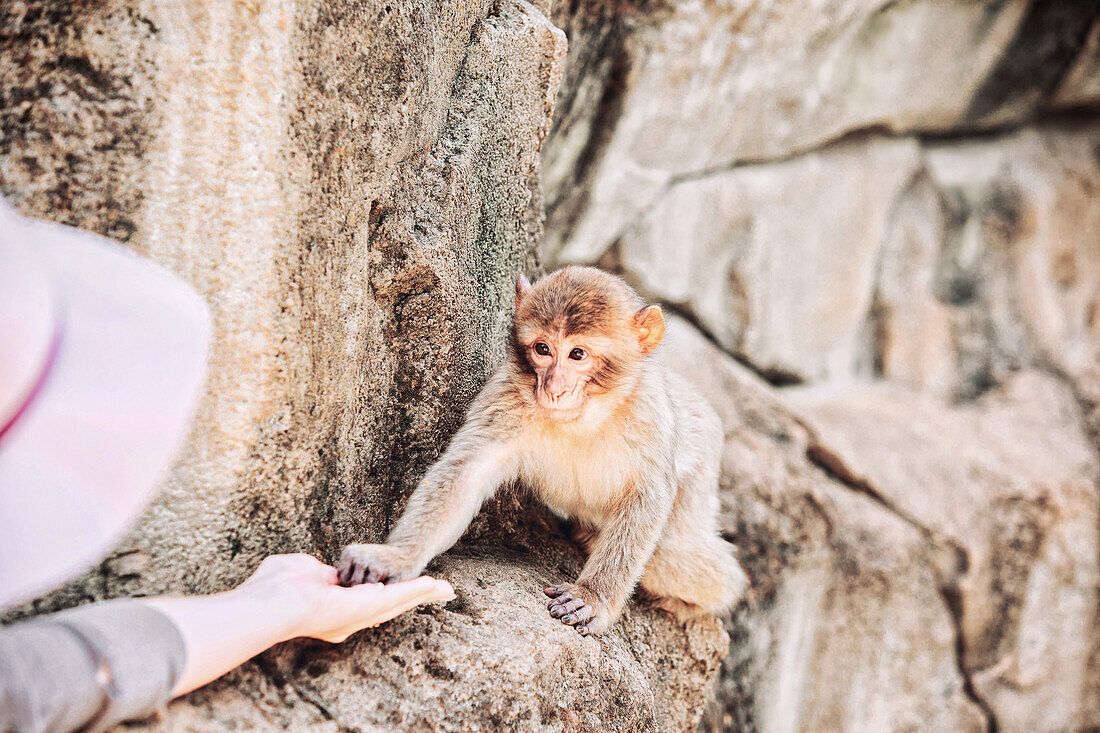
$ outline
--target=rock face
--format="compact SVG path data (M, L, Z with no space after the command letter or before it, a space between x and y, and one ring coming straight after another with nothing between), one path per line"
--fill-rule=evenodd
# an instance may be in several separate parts
M179 273L207 297L216 327L207 392L183 453L145 518L101 566L62 590L8 614L8 619L104 597L166 591L207 592L236 584L272 551L307 551L333 561L344 543L382 538L417 480L459 423L466 405L503 353L515 275L537 271L542 222L539 151L549 128L566 52L565 37L539 7L517 0L431 4L411 2L140 3L8 3L0 12L0 190L19 210L111 235ZM693 730L700 718L724 649L725 635L717 621L683 628L644 608L631 609L614 634L588 641L547 616L540 588L576 574L581 558L547 515L507 496L485 510L462 549L433 570L453 580L461 597L444 608L428 609L340 645L285 645L245 665L231 676L174 704L152 727L168 729L490 729L515 720L539 729Z
M543 251L552 263L587 262L611 269L688 322L670 334L670 354L723 411L728 436L725 493L726 532L742 549L754 592L727 627L733 640L706 726L713 730L1080 730L1100 726L1100 646L1098 500L1100 485L1100 103L1097 80L1100 10L1094 2L826 2L814 3L574 3L553 13L570 38L570 55L552 131L543 150L548 229Z
M708 395L725 424L722 531L737 544L753 585L730 619L681 625L637 602L610 635L585 640L547 617L537 589L575 574L583 559L551 517L516 489L489 503L456 549L429 568L459 589L454 603L420 610L336 646L294 641L265 653L144 724L154 729L693 731L1017 731L1100 729L1100 10L1095 2L823 0L819 2L475 1L20 2L0 7L0 191L21 210L109 235L181 273L208 298L216 326L210 382L186 448L145 518L102 565L64 589L8 614L8 619L105 597L166 591L205 592L239 583L266 553L307 550L331 561L346 542L381 539L504 349L514 273L566 262L596 263L620 273L673 316L660 354Z
M775 379L805 380L872 373L874 363L867 320L874 303L879 246L889 236L891 204L906 188L919 165L918 147L910 141L879 140L869 145L845 144L783 163L749 167L675 185L638 224L619 239L611 255L617 267L649 293L691 314L724 348L738 354Z
M1041 362L1075 375L1100 361L1100 302L1099 207L1094 203L1100 177L1095 150L1100 146L1100 125L1075 123L1048 125L966 142L932 142L876 136L832 145L782 162L746 165L673 185L609 250L604 259L649 293L691 315L720 345L776 379L794 381L849 380L881 376L902 380L940 394L973 397L1017 369Z
M1036 372L1021 373L973 403L959 405L884 382L843 388L825 385L778 393L681 320L666 335L667 357L713 401L728 434L724 464L724 532L738 543L753 585L749 597L727 626L732 640L717 698L705 721L709 730L988 730L1076 730L1095 725L1097 623L1100 555L1097 477L1100 467L1072 391L1052 377Z
M723 421L727 437L723 466L723 529L739 546L739 554L752 580L749 597L727 625L732 641L717 696L705 722L707 730L854 730L985 730L988 720L981 706L970 697L956 658L957 627L950 607L941 590L940 567L945 561L921 530L871 496L853 489L814 461L815 435L763 380L737 364L681 320L666 334L666 357L713 402Z
M1096 8L1092 2L908 2L829 0L816 3L678 3L651 9L634 3L571 3L569 17L557 23L573 33L571 55L587 59L589 44L615 52L607 69L588 63L590 73L566 85L563 115L546 150L549 161L547 182L550 222L546 250L567 261L594 259L672 184L749 161L769 161L798 154L859 131L942 133L1015 124L1041 112L1096 103ZM585 21L615 7L624 27L618 33ZM594 145L585 131L597 120L602 128Z
M1100 559L1098 496L1094 479L1100 472L1096 454L1082 430L1080 411L1071 391L1048 376L1025 371L971 404L949 407L937 399L882 384L828 395L810 393L791 396L815 431L817 459L853 484L868 487L882 502L926 532L934 546L958 554L956 573L943 579L959 610L963 666L972 678L975 691L1008 730L1056 730L1087 726L1083 714L1097 694L1089 667L1097 620Z
M397 730L634 730L639 731L694 730L709 694L727 638L715 619L680 627L657 611L631 606L613 633L596 638L584 638L548 615L537 589L581 568L578 553L540 550L533 544L522 551L460 551L449 555L431 570L454 583L460 597L442 608L424 607L379 628L363 632L340 646L299 641L269 651L225 678L171 705L167 721L151 727L164 730L291 729L392 731ZM559 535L545 530L539 540L563 545Z
M565 41L536 8L513 3L493 15L473 3L423 22L424 7L267 4L254 15L244 6L198 3L168 7L145 19L124 5L99 7L59 28L33 11L10 20L19 38L47 33L47 48L65 47L48 34L67 34L73 47L26 70L28 87L14 90L9 168L46 168L57 141L45 134L59 123L23 124L55 104L35 72L58 75L60 87L87 67L145 89L145 111L130 121L146 141L130 160L113 147L102 153L74 133L72 157L88 156L89 175L64 181L59 194L51 177L11 178L9 197L24 210L105 231L78 195L69 195L73 215L52 199L72 189L117 187L132 209L130 244L183 275L208 297L216 328L208 390L191 439L161 498L133 540L133 549L148 555L149 569L131 590L177 586L196 591L239 578L261 555L281 547L316 547L328 556L353 537L381 535L392 508L433 455L500 354L514 272L533 264L539 232L538 149L548 127ZM134 33L154 33L143 68L115 68L81 44L119 16ZM91 88L73 111L75 129L107 118L113 109L96 106L107 93ZM115 168L131 170L127 180L102 186L95 177Z

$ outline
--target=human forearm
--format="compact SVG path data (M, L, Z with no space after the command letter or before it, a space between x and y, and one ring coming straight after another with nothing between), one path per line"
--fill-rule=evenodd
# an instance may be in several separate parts
M215 595L187 597L160 597L141 599L141 602L165 615L176 627L182 637L186 654L183 670L172 692L173 697L184 694L213 680L275 644L294 637L293 629L301 613L288 593L285 602L280 602L270 588L243 586Z
M279 555L266 558L247 581L234 590L208 596L129 599L98 603L0 628L0 731L60 732L87 727L94 731L125 719L149 714L171 698L203 685L278 642L302 635L338 643L357 630L382 623L422 603L449 600L455 596L449 584L426 576L387 586L338 587L335 569L308 555Z

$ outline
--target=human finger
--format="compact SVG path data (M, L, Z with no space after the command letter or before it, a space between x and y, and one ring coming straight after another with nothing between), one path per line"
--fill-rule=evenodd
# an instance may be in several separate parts
M422 576L411 580L394 583L382 586L374 586L379 589L376 598L388 607L403 607L410 608L421 603L450 600L455 597L453 588L447 581L435 579L429 576Z
M423 603L452 600L455 596L453 589L449 583L426 576L385 586L369 585L364 587L364 594L370 593L369 603L375 615L373 622L377 624L391 619Z
M323 579L327 585L339 585L339 579L337 571L335 567L325 564L322 570Z
M455 597L454 592L449 583L422 576L423 577L386 586L379 584L362 584L350 588L336 587L338 614L334 626L321 633L307 634L332 642L340 642L361 629L379 625L423 603L449 600Z

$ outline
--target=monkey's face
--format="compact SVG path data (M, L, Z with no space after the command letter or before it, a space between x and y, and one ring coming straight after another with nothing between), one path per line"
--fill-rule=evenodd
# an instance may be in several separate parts
M521 275L516 282L516 311L513 327L517 353L535 376L534 390L537 404L552 420L567 421L581 418L592 399L614 399L616 394L625 397L626 390L642 359L658 345L664 333L664 323L659 306L639 307L641 300L620 278L592 268L567 267L548 276L533 286Z
M526 356L536 375L535 394L537 402L550 418L556 420L571 420L579 417L592 390L592 380L600 368L601 360L584 339L557 334L537 334L526 346Z

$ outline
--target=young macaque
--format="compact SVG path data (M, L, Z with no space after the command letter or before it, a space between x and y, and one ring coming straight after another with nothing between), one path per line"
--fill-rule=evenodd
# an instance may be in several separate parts
M519 479L557 514L570 520L588 558L577 580L546 588L550 614L584 635L605 631L616 619L637 584L659 606L681 617L727 611L741 595L747 578L717 528L719 454L724 434L715 412L696 391L652 356L666 328L659 306L648 305L621 279L591 267L566 267L532 285L521 275L516 286L516 309L509 355L472 403L463 425L414 491L406 510L384 544L353 544L344 550L338 569L341 584L402 580L417 576L432 558L454 545L486 499L501 485Z

